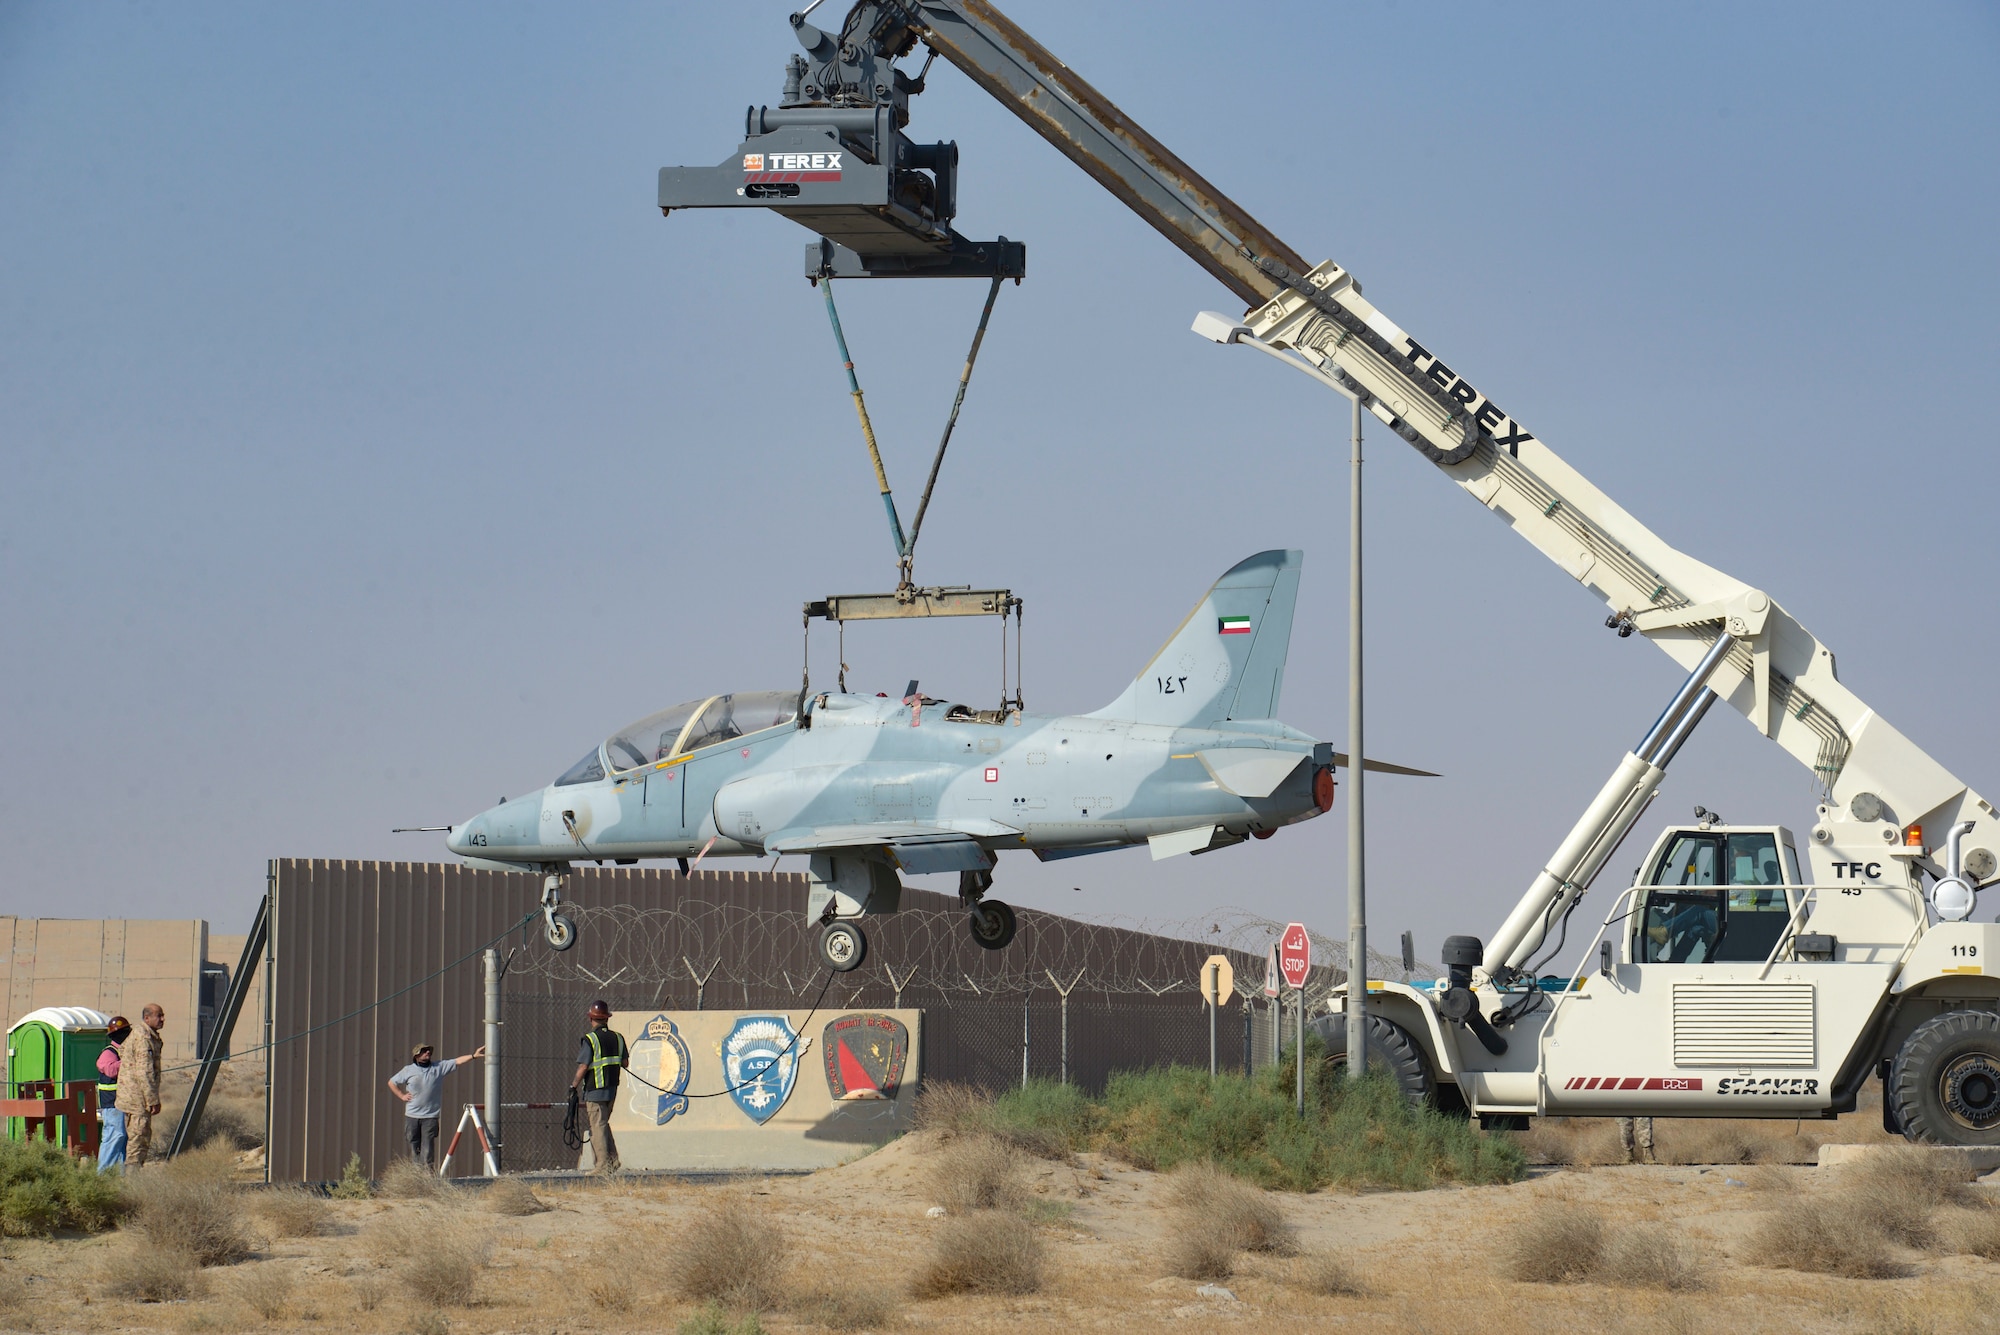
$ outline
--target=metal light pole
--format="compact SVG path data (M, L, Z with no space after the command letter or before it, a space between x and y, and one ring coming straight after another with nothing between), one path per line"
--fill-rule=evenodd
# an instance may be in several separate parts
M1220 344L1241 344L1257 349L1348 397L1352 406L1351 451L1348 761L1350 791L1347 812L1348 977L1345 1008L1348 1075L1355 1078L1365 1074L1366 976L1363 702L1362 472L1362 415L1366 390L1337 366L1328 370L1258 340L1247 326L1218 313L1203 311L1193 321L1193 332ZM1301 994L1300 1033L1302 1070L1303 998Z
M1366 938L1363 705L1363 605L1362 404L1358 397L1352 399L1351 457L1348 728L1349 786L1346 826L1347 854L1348 980L1346 994L1346 1043L1348 1075L1359 1079L1366 1071L1367 942Z

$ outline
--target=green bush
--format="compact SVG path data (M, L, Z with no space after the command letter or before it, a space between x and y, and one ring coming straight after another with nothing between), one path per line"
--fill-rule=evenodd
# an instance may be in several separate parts
M1410 1105L1386 1078L1349 1083L1324 1060L1322 1043L1307 1039L1307 1113L1302 1120L1295 1110L1295 1066L1288 1060L1249 1078L1181 1066L1115 1074L1099 1100L1091 1100L1073 1088L1039 1081L998 1096L983 1117L994 1133L1022 1145L1059 1147L1059 1152L1100 1149L1143 1168L1166 1171L1184 1163L1210 1162L1268 1188L1309 1191L1329 1185L1421 1189L1445 1182L1484 1183L1516 1181L1524 1172L1524 1156L1508 1138L1484 1136L1465 1120Z
M108 1227L122 1215L126 1208L118 1176L100 1176L92 1165L71 1158L56 1146L42 1140L0 1142L0 1232L13 1236L43 1235L65 1228L94 1233Z
M987 1121L993 1134L1030 1151L1048 1156L1063 1156L1089 1147L1102 1122L1101 1112L1077 1087L1039 1078L1017 1088L1009 1089L994 1099Z

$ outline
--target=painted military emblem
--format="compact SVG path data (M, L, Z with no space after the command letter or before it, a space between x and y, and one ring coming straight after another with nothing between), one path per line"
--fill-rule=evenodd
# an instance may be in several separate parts
M806 1046L786 1016L777 1015L745 1015L738 1019L721 1044L725 1084L737 1106L757 1123L765 1123L782 1107L794 1087L800 1058Z
M638 1040L632 1046L630 1058L632 1074L640 1078L630 1082L629 1110L652 1125L664 1125L690 1107L685 1092L691 1073L691 1052L671 1019L663 1013L647 1022Z
M891 1016L875 1013L855 1013L838 1017L827 1024L823 1033L822 1051L829 1092L835 1101L894 1099L904 1071L910 1042L906 1026Z

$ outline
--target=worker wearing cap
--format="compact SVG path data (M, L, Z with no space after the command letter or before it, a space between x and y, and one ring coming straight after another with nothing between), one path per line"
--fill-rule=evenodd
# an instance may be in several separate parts
M120 1046L129 1038L132 1028L130 1021L121 1015L112 1017L107 1030L107 1044L96 1063L100 1078L97 1086L100 1134L99 1172L123 1165L126 1157L127 1131L126 1115L115 1106L122 1058Z
M419 1043L413 1048L411 1063L391 1077L387 1083L392 1093L405 1104L405 1135L413 1161L427 1169L435 1167L436 1147L442 1102L441 1088L443 1077L460 1065L485 1056L486 1048L482 1045L467 1055L435 1062L431 1043Z
M153 1118L161 1111L160 1092L163 1041L160 1035L165 1020L164 1009L156 1003L143 1006L141 1020L121 1046L114 1104L126 1117L126 1169L133 1172L143 1167L150 1156Z
M612 1012L603 999L595 1001L587 1012L590 1027L583 1037L578 1050L578 1066L570 1089L577 1091L588 1118L589 1139L579 1157L578 1170L591 1166L599 1173L613 1172L621 1163L609 1121L622 1072L630 1052L623 1037L608 1025Z

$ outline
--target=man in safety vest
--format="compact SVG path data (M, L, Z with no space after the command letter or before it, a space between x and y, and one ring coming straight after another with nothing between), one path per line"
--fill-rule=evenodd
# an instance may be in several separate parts
M590 1026L579 1045L577 1070L570 1089L578 1091L589 1124L589 1138L579 1158L578 1169L592 1168L599 1173L611 1173L621 1165L610 1119L622 1073L630 1053L624 1038L608 1025L612 1013L604 999L595 1001L587 1012Z

